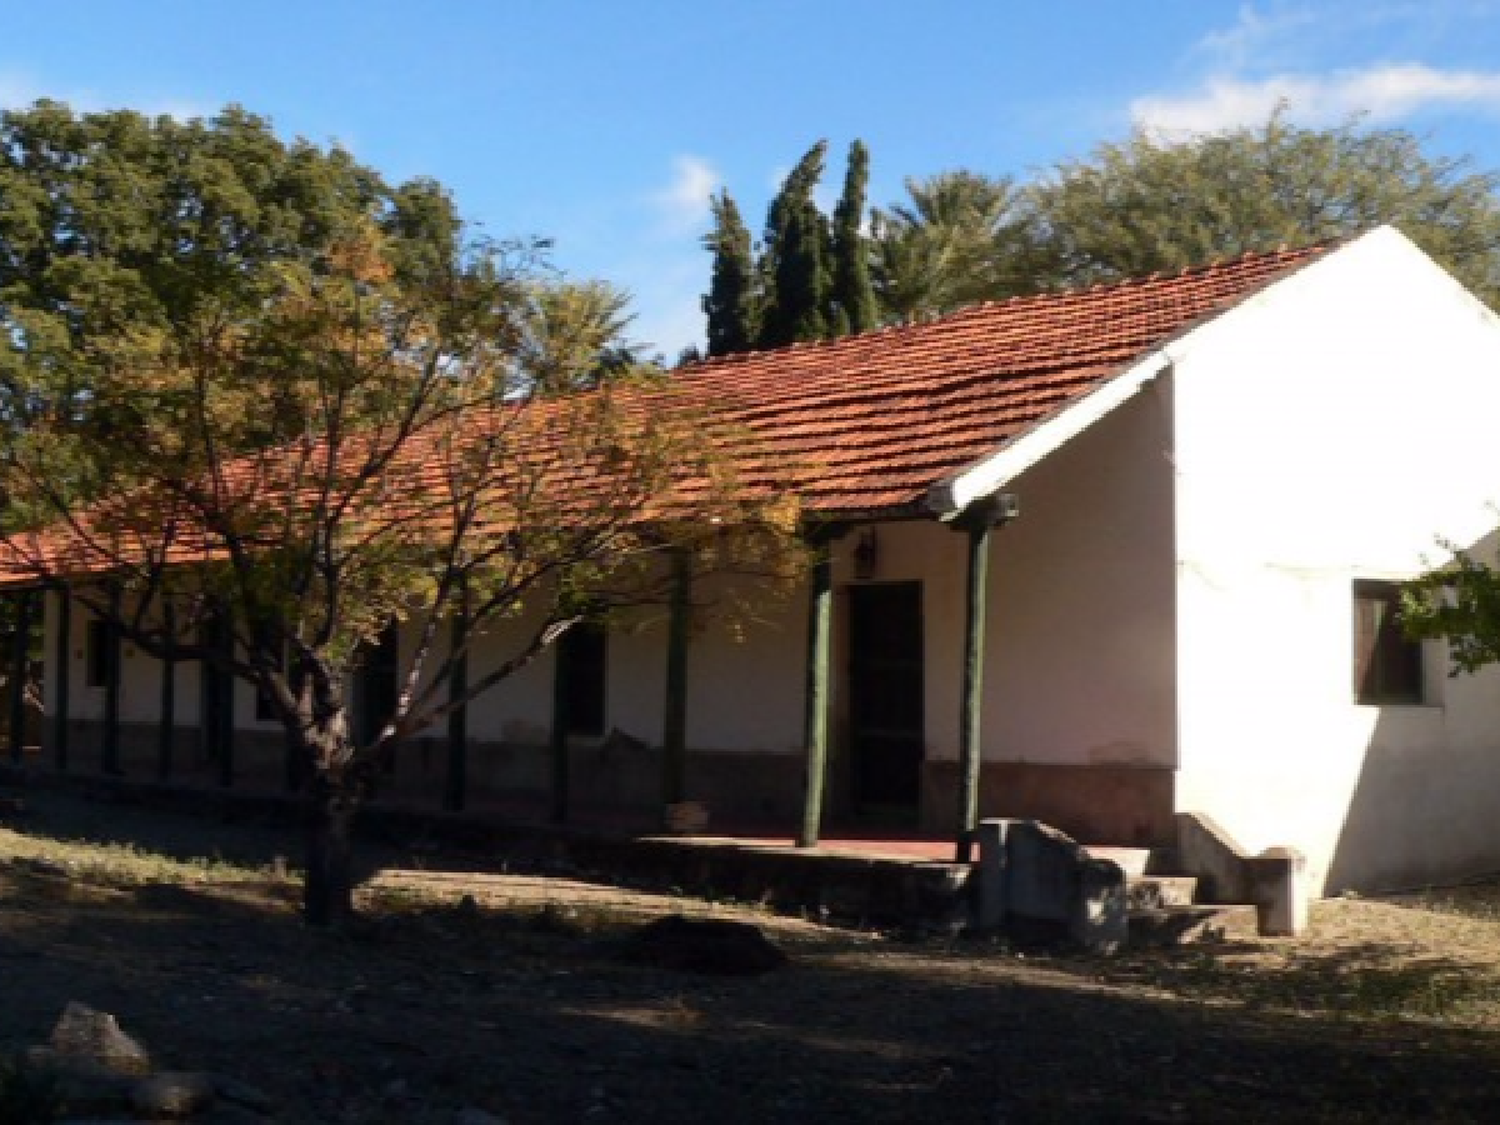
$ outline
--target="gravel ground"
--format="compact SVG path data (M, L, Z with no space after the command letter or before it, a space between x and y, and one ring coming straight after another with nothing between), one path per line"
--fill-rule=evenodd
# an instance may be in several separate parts
M917 943L581 882L499 872L457 874L440 858L371 850L360 924L347 933L310 932L296 919L295 886L268 866L292 844L276 831L152 813L45 792L0 837L0 1048L42 1041L69 999L111 1012L166 1065L226 1073L273 1094L286 1122L456 1122L467 1108L510 1122L840 1122L1483 1121L1500 1119L1495 961L1500 937L1486 894L1324 905L1307 942L1248 942L1106 959L1023 956L986 942ZM792 957L790 966L760 977L703 976L621 956L641 919L686 909L753 921Z

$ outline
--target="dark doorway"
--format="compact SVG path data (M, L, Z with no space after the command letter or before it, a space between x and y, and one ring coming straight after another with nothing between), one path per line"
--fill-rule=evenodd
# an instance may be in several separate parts
M231 785L234 779L234 738L235 724L234 707L235 679L232 673L206 660L200 664L200 697L201 761L216 765L220 784ZM206 619L200 627L199 644L206 650L232 655L233 643L228 624L216 614Z
M922 584L912 582L849 586L849 731L854 801L860 811L899 810L914 811L918 801L925 735L922 606Z
M399 689L399 648L397 630L394 624L384 629L375 643L365 645L358 656L353 695L352 733L357 744L362 747L370 744L395 714ZM388 747L385 764L388 768L393 764Z

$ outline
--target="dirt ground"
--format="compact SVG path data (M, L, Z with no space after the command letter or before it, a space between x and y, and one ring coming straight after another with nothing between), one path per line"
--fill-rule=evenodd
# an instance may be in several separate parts
M348 934L309 932L295 916L295 881L277 876L273 857L296 849L280 832L39 793L0 836L0 1050L42 1041L69 999L111 1012L166 1065L226 1073L273 1094L285 1122L456 1122L467 1108L510 1122L1188 1122L1500 1120L1500 901L1493 887L1397 900L1332 902L1317 908L1313 935L1303 942L1243 942L1106 958L1025 955L979 941L914 942L538 875L464 872L471 858L366 850L373 876L362 890L363 922ZM792 956L790 967L756 978L701 976L622 959L622 936L643 917L687 909L752 920ZM474 894L478 910L456 906L462 893Z

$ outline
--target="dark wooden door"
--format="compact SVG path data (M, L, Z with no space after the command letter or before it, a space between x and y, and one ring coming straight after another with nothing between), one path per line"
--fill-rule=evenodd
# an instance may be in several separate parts
M848 668L849 730L855 803L861 808L888 807L915 809L919 795L921 765L924 754L924 681L921 583L912 582L849 587L849 657Z
M399 660L397 631L393 626L383 630L377 641L364 647L359 658L354 684L352 733L358 745L365 746L372 742L394 715L398 698ZM388 749L386 765L390 765Z

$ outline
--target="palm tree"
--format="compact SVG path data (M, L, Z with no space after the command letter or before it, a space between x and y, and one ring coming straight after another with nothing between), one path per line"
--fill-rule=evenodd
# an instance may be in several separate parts
M906 183L909 202L873 212L872 225L875 284L887 321L907 321L945 313L971 303L1035 291L1032 271L1028 267L1027 219L1019 206L1019 195L1009 178L994 178L959 169Z
M628 340L625 334L635 315L628 312L631 294L605 281L556 281L534 285L519 320L520 363L533 388L544 393L587 388L637 364L640 345Z

